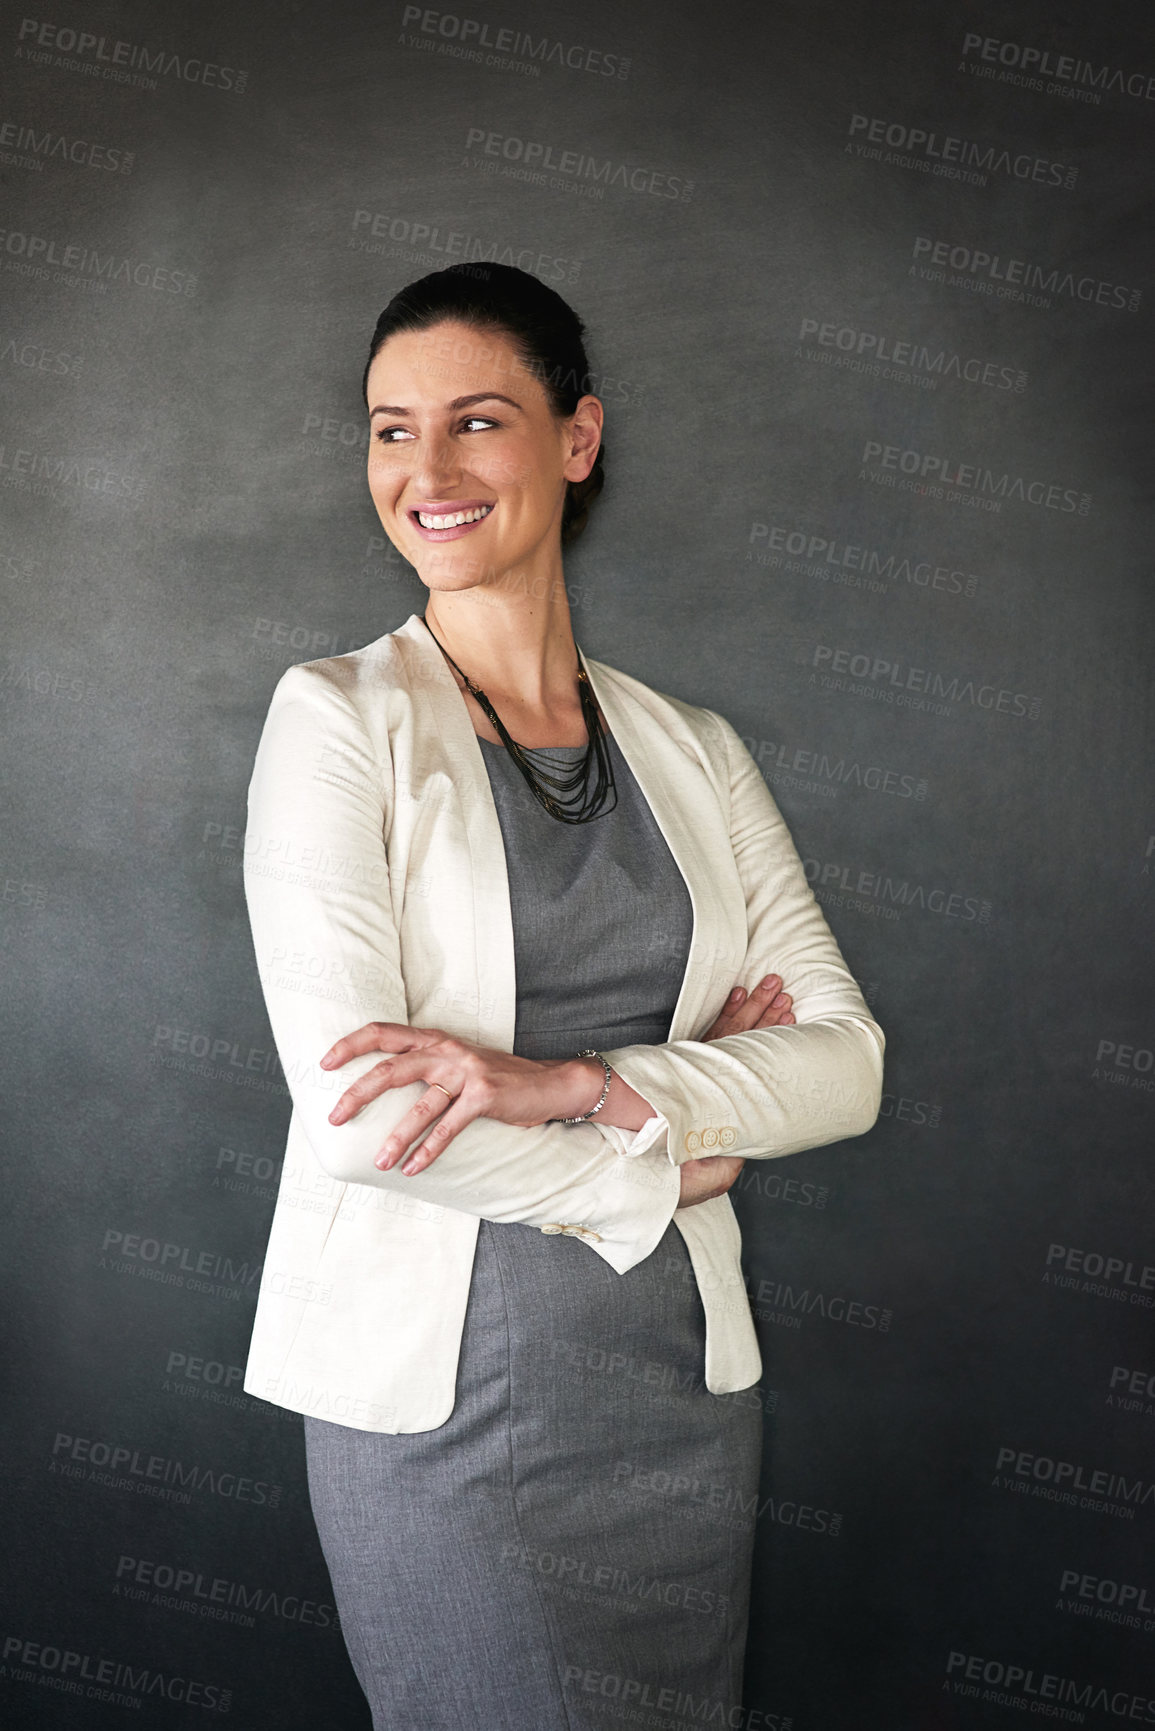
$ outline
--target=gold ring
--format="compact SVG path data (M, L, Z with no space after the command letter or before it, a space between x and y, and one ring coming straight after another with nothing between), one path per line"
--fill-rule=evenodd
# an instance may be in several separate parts
M455 1097L450 1094L448 1090L444 1088L440 1083L432 1082L427 1084L427 1087L436 1087L446 1094L448 1100L452 1103Z

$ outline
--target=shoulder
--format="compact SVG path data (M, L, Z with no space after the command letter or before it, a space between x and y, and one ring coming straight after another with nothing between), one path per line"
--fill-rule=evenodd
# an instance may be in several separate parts
M387 734L396 726L402 711L409 709L413 694L441 671L428 644L413 631L413 617L405 625L347 654L294 664L282 674L272 694L269 713L271 717L287 706L299 707L319 718L343 719L362 726L372 736Z
M392 781L398 743L414 738L413 708L423 680L427 687L436 670L419 666L422 646L393 631L347 654L294 664L281 675L271 695L261 735L258 761L279 763L287 773L299 773L302 765L313 764L313 773L325 780L353 778L359 785L385 786Z
M285 694L294 698L312 694L321 699L328 695L357 702L382 689L406 684L404 658L394 633L383 636L357 650L342 655L294 664L282 674L276 686L274 696Z

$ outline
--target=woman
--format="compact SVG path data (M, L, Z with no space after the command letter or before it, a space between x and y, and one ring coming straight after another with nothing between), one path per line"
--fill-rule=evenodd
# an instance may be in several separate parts
M378 319L363 383L370 416L369 486L384 529L429 590L424 612L360 652L289 669L273 696L250 787L245 887L267 1005L295 1107L246 1376L248 1391L305 1414L310 1494L351 1658L379 1728L395 1731L577 1731L637 1712L689 1724L741 1724L740 1687L761 1427L758 1357L728 1191L743 1163L863 1133L878 1114L883 1039L845 967L761 775L729 722L578 654L561 561L601 487L603 405L590 393L582 324L559 296L525 273L496 265L442 270L400 292Z

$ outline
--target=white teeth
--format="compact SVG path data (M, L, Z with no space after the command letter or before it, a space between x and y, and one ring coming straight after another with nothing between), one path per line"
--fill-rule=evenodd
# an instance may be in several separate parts
M487 505L466 511L443 515L432 515L418 511L417 515L421 526L430 529L443 529L479 520L490 513L492 506Z

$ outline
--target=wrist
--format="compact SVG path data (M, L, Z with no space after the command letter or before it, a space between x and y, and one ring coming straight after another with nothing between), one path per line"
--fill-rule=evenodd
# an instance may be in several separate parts
M552 1118L557 1119L578 1117L590 1111L596 1106L605 1086L605 1069L599 1059L576 1057L569 1059L556 1061L550 1094Z

